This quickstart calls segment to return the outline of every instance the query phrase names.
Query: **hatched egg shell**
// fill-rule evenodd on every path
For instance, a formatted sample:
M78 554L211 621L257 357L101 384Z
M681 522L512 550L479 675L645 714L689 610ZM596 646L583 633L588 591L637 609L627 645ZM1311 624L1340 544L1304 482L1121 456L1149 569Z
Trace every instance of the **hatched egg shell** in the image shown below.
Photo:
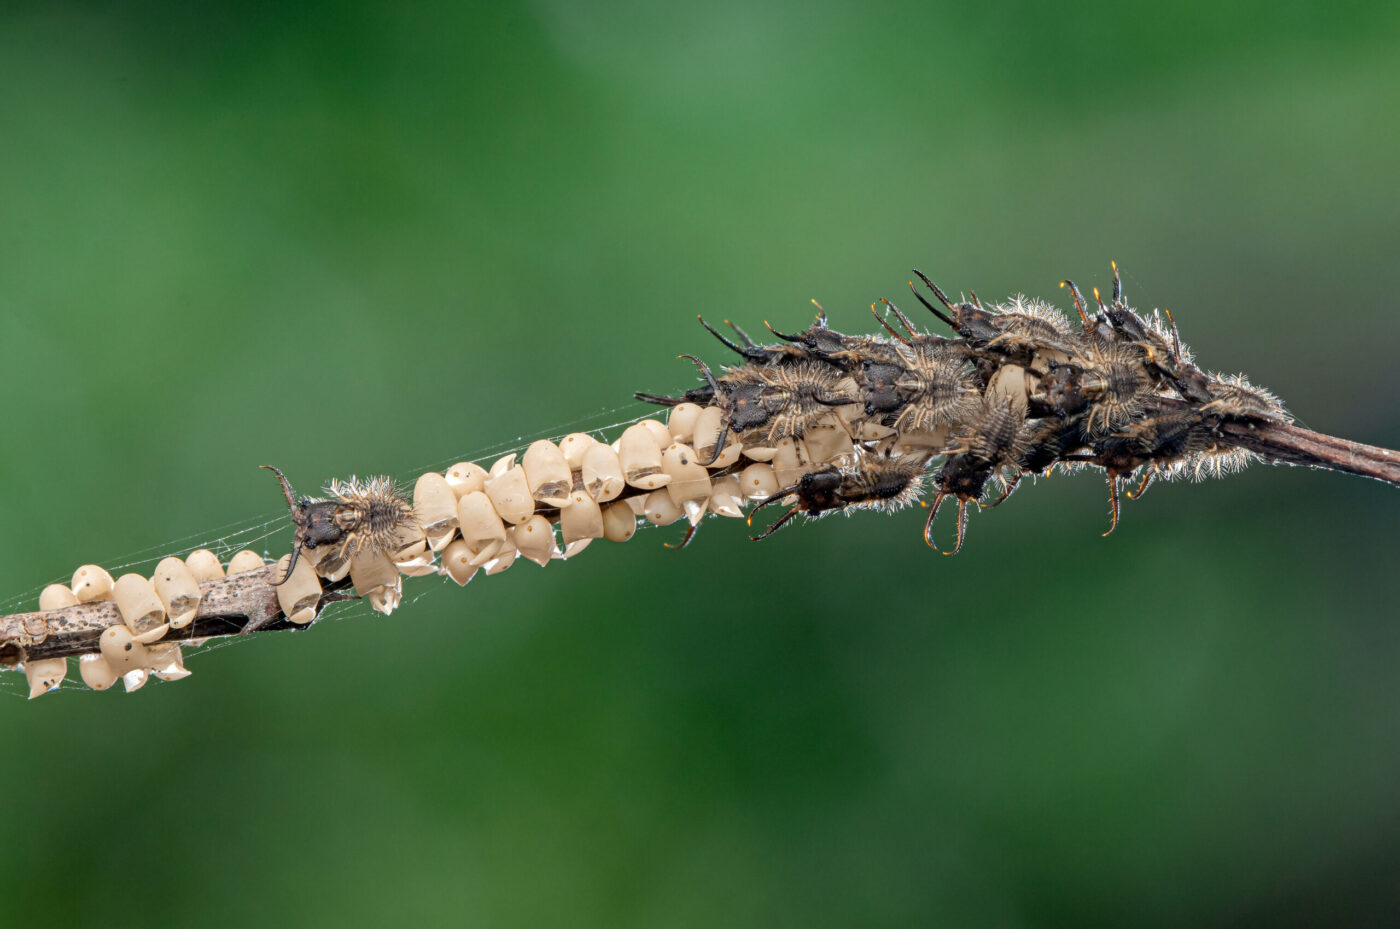
M515 467L516 454L512 453L501 457L494 462L490 468L488 474L488 479L496 477Z
M576 541L602 537L604 533L602 513L598 503L585 491L577 491L572 494L571 505L560 512L560 524L561 536L566 546Z
M776 453L772 463L777 480L782 487L795 485L802 475L810 470L803 451L792 437L787 437L776 443Z
M148 646L136 640L130 629L123 625L116 625L106 628L99 638L99 646L102 656L115 672L120 675L134 669L148 667L150 651Z
M440 572L445 574L460 586L465 586L479 569L470 563L474 554L463 539L456 539L443 550L440 557Z
M614 542L624 542L631 538L635 533L637 525L637 515L626 502L616 502L607 504L602 507L604 538Z
M24 665L24 671L30 690L28 699L33 699L58 687L67 675L67 659L62 657L27 661Z
M247 573L263 569L266 563L262 555L252 550L246 549L236 553L228 564L228 575Z
M126 693L131 693L140 689L146 684L149 679L149 671L145 668L139 668L127 672L122 675L122 680Z
M658 444L653 431L644 424L655 421L647 420L628 427L619 439L618 455L624 477L627 483L644 490L653 490L664 486L671 479L661 469L662 444Z
M120 676L101 654L86 654L79 657L79 665L80 676L86 685L94 691L102 691L111 687Z
M652 492L646 496L643 514L648 521L658 526L666 526L678 521L683 518L685 514L682 508L676 505L667 491L663 488Z
M1045 347L1040 347L1035 350L1029 365L1029 369L1039 375L1049 374L1052 365L1058 365L1065 364L1071 361L1070 354L1060 349Z
M603 503L616 499L622 493L626 485L618 453L609 446L601 443L597 443L585 451L581 465L581 478L585 489L596 502Z
M693 500L686 502L683 506L683 511L690 526L693 527L697 526L707 513L708 505L708 500Z
M299 624L309 623L315 618L322 591L320 581L313 566L307 558L299 558L289 577L275 589L280 608L289 621ZM282 557L278 563L277 577L285 576L290 554Z
M808 459L812 461L833 464L854 459L855 451L851 436L844 427L833 421L828 421L813 426L805 432L802 440Z
M426 535L422 529L415 524L399 526L385 548L394 562L401 565L406 562L412 562L424 556L431 561L431 552ZM454 521L456 517L456 499L453 500Z
M641 420L639 424L651 434L660 449L671 444L674 440L668 428L660 420L650 419Z
M436 573L436 567L434 563L435 554L428 544L426 537L418 527L412 526L400 529L390 547L390 556L399 571L406 576L424 576Z
M555 557L560 560L566 560L578 554L587 548L593 540L591 539L580 539L566 545L561 553Z
M696 423L701 414L702 409L697 403L683 402L672 407L667 420L667 427L674 442L691 443L695 433Z
M1024 368L1013 364L1002 364L989 380L985 395L990 399L999 397L1012 409L1023 414L1027 411L1031 386Z
M516 548L522 556L542 566L546 565L557 551L553 525L542 515L534 515L511 531L511 538Z
M748 500L761 500L773 496L781 487L772 466L762 463L755 463L745 468L739 475L739 482L742 493Z
M522 467L513 467L495 475L486 483L485 492L497 514L500 518L513 524L521 524L534 513L535 503L528 484L526 473Z
M129 573L123 575L115 582L113 593L124 622L131 631L136 641L145 644L156 641L168 631L170 625L166 618L164 606L159 598L151 581L140 574Z
M742 450L742 455L752 461L766 463L771 462L777 453L777 449L771 446L753 445L745 445Z
M341 580L349 574L350 558L348 554L340 555L330 546L319 546L313 549L303 549L301 558L310 562L313 566L318 576L330 582Z
M855 438L862 441L877 441L896 434L895 430L880 424L872 420L865 420L853 429Z
M571 469L561 449L553 443L546 440L540 440L531 444L524 453L521 466L525 473L531 497L549 506L561 508L568 506L572 479Z
M517 559L518 551L513 545L498 551L496 555L482 566L485 574L489 576L501 573L511 567Z
M457 527L457 505L458 495L443 475L436 472L426 472L416 480L413 496L413 510L415 519L424 532L433 550L442 550L451 539Z
M483 467L471 462L459 462L445 472L444 478L459 498L469 492L483 490L488 473Z
M932 430L903 432L895 436L891 443L891 449L894 453L939 452L948 445L951 437L951 428L946 425L941 425Z
M472 566L478 568L482 567L498 558L500 554L509 550L513 549L513 545L508 539L506 542L484 551L479 552L473 555L471 559Z
M97 565L83 565L74 573L70 587L79 603L106 601L113 599L112 593L114 580L109 572Z
M734 518L743 516L743 494L738 476L729 475L715 481L708 501L708 511L720 516Z
M353 556L350 561L350 577L353 586L361 596L367 596L378 588L400 584L400 578L398 569L387 555L366 551Z
M435 553L426 548L421 553L410 558L403 558L397 554L391 557L396 567L403 576L413 577L426 576L437 573L437 567L435 563Z
M507 542L506 530L489 497L484 492L476 491L463 496L459 502L458 509L462 538L472 558L482 555L489 556Z
M176 557L166 557L159 562L152 577L155 592L162 604L173 628L182 629L195 619L202 596L198 582L186 562Z
M61 609L78 604L78 599L68 586L60 584L50 584L44 588L39 597L39 610L44 611Z
M566 436L560 441L559 446L571 471L581 470L584 455L594 446L600 444L596 438L586 433L573 433Z
M184 560L198 583L206 583L225 578L224 570L218 558L210 551L206 549L200 549L193 552Z
M692 444L696 451L699 460L706 468L717 469L728 467L736 463L743 450L741 444L732 433L725 433L723 411L717 406L710 406L703 409L697 419L694 429L694 440ZM720 439L724 433L724 447L716 457L715 449Z
M685 444L675 442L664 450L662 457L662 469L671 479L665 488L675 503L682 508L689 502L707 500L711 490L709 471L697 462L695 451Z
M184 667L182 650L179 644L171 642L159 644L151 647L149 658L151 663L149 670L158 678L164 681L171 681L183 679L192 673Z
M367 597L372 609L386 616L391 614L402 602L402 578L397 576L392 584L382 585L370 591Z

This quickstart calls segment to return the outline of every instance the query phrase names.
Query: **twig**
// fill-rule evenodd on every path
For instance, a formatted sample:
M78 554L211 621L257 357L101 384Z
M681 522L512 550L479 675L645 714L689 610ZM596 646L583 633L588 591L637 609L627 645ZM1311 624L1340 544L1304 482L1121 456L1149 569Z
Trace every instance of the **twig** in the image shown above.
M0 665L12 668L22 661L97 653L99 637L107 628L122 624L123 620L115 601L104 601L77 605L56 610L19 613L0 617ZM273 565L263 570L239 574L201 585L202 599L194 621L182 630L170 630L162 640L178 642L238 634L248 622L261 619L265 622L260 631L273 631L297 627L288 621L279 607L275 589L268 582L277 566ZM345 597L336 591L328 591L321 604Z
M290 622L281 609L274 586L269 581L280 572L276 562L259 571L251 571L200 584L202 598L194 620L183 630L170 629L160 642L197 642L205 639L309 628ZM100 653L99 638L107 628L124 624L115 601L101 601L46 611L25 612L0 616L0 668L14 669L23 661ZM323 594L316 606L317 617L330 603L356 599L347 577L335 582L323 581ZM558 508L540 507L536 511L557 524L559 517ZM645 491L628 486L618 499L645 495ZM739 467L731 466L714 471L716 478L738 473Z
M1218 428L1234 445L1277 462L1349 473L1400 486L1400 452L1317 433L1291 425L1268 423L1225 422Z
M1283 424L1226 422L1219 425L1218 432L1228 443L1261 455L1268 460L1359 475L1400 487L1400 452L1362 444ZM0 665L12 668L22 661L97 653L102 631L123 621L114 602L100 602L52 610L0 616ZM183 630L173 630L161 640L177 642L238 635L253 620L263 621L251 634L301 628L289 622L279 607L275 589L268 583L277 567L272 565L263 570L245 573L201 585L203 596L195 621ZM328 603L352 598L340 587L330 584L317 607L318 614ZM544 514L557 517L557 510L541 510Z

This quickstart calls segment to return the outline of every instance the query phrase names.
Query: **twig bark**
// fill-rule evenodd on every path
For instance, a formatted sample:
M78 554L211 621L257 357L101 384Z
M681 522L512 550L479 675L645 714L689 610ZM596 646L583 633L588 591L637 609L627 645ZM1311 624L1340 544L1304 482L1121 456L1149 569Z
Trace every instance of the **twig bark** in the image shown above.
M1225 422L1218 428L1234 445L1262 456L1268 460L1353 474L1400 486L1400 452L1317 433L1291 425L1267 423Z
M1217 432L1227 442L1274 461L1353 474L1376 479L1400 488L1400 452L1329 436L1290 425L1264 422L1223 422ZM13 668L23 661L97 653L102 631L123 621L114 602L101 602L65 608L0 616L0 665ZM162 641L180 641L238 635L253 619L263 622L252 635L298 627L288 621L279 606L275 590L270 584L275 564L262 570L235 575L200 586L204 594L194 622L184 630L172 630ZM329 603L350 598L341 585L329 585L317 607L318 612ZM546 515L557 516L557 510L542 511Z
M106 628L124 623L115 601L104 601L45 611L26 612L0 616L0 668L15 668L24 661L100 653L99 640ZM275 562L258 571L246 572L199 585L203 596L194 621L183 630L170 629L160 642L184 642L231 636L310 628L290 622L281 609L275 588L270 583L278 569ZM334 582L323 580L323 594L316 606L317 616L329 603L355 599L348 577ZM713 471L715 478L735 474L741 469L742 463ZM559 509L541 506L536 512L557 523ZM645 495L645 491L628 485L618 499Z
M123 620L115 601L105 601L78 605L56 610L21 613L0 617L0 665L13 668L21 661L96 653L100 636L109 627L122 624ZM237 634L251 620L264 620L263 632L297 627L287 621L279 606L275 589L269 583L275 568L274 564L263 570L239 574L201 585L202 599L194 621L182 630L170 630L162 640L176 642Z

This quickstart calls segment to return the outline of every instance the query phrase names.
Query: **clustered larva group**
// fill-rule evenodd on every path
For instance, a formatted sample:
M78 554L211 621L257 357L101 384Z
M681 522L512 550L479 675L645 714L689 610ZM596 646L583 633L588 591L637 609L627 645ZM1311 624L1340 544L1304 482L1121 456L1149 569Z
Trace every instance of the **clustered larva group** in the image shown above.
M1124 301L1116 265L1112 300L1092 315L1077 286L1066 280L1081 327L1044 302L1018 297L1003 305L985 306L976 298L955 303L920 273L942 310L909 285L922 304L957 333L950 338L918 331L892 303L883 302L904 330L896 329L871 305L887 336L846 336L830 328L823 312L808 330L790 336L772 329L782 343L761 346L731 322L739 343L706 324L706 328L744 361L717 374L692 355L705 383L676 398L640 393L638 398L663 405L694 402L720 411L722 441L731 434L744 448L769 446L779 437L822 447L813 473L781 492L793 505L764 535L801 513L811 517L854 508L894 509L914 501L931 466L941 461L923 537L932 546L932 526L943 501L958 500L954 554L963 546L968 503L980 505L992 480L1002 487L993 505L1005 499L1025 475L1088 466L1101 468L1109 478L1112 532L1119 520L1119 482L1139 476L1138 497L1154 479L1227 473L1247 463L1250 454L1221 440L1222 422L1291 422L1277 398L1239 376L1207 374L1196 367L1169 314L1141 316Z
M917 502L929 480L934 494L923 532L926 542L943 501L959 503L953 555L963 545L968 503L981 505L995 479L1000 504L1026 475L1097 466L1109 479L1113 531L1119 519L1119 482L1139 477L1138 497L1154 479L1226 473L1246 464L1249 454L1220 439L1219 427L1226 422L1290 422L1278 399L1239 376L1207 374L1195 366L1169 315L1140 315L1125 303L1115 265L1112 301L1091 315L1077 287L1066 280L1081 324L1078 328L1049 304L1018 297L1003 305L952 301L927 278L922 278L944 309L914 293L956 336L920 332L891 302L875 317L887 334L849 337L829 328L824 311L810 328L766 346L731 324L739 342L705 327L744 360L718 373L692 355L704 383L680 396L636 395L670 408L667 420L641 419L609 444L583 432L536 442L485 467L467 461L417 478L410 500L387 478L331 483L326 500L299 498L276 468L295 530L293 549L268 573L283 617L300 626L314 621L331 590L349 585L377 611L389 614L401 601L403 576L442 575L463 586L478 573L499 574L521 558L543 564L570 557L600 538L621 542L633 536L640 518L660 527L685 520L684 548L706 515L740 518L776 503L789 508L756 538L764 538L796 518L867 509L890 512ZM81 656L81 678L100 691L122 678L128 691L141 687L151 674L168 681L186 676L179 644L161 639L196 618L204 586L226 577L215 555L202 549L185 559L165 558L150 579L131 573L116 579L94 564L79 568L70 586L52 585L40 596L41 611L114 599L123 621L102 633L99 653ZM32 697L58 686L66 675L66 658L25 661ZM243 550L228 563L228 575L268 569L261 555Z

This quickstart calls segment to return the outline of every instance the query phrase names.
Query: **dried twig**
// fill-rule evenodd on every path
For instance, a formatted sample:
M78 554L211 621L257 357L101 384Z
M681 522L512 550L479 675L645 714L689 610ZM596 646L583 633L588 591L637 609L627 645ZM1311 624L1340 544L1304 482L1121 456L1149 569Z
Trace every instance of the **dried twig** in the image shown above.
M56 610L19 613L0 617L0 664L12 668L22 661L97 653L99 636L109 627L121 625L123 620L115 602L105 601L78 605ZM195 620L183 630L171 630L163 640L179 642L234 635L251 622L261 622L260 631L274 631L297 627L287 621L278 604L275 588L268 583L277 569L274 564L263 570L235 575L201 586L202 600ZM346 597L342 592L328 590L321 605Z
M1236 445L1273 461L1359 475L1400 487L1400 452L1337 438L1290 425L1271 423L1224 423L1219 431ZM0 664L13 669L20 661L98 653L98 638L105 629L123 623L115 603L101 602L42 612L18 613L0 617ZM287 621L278 605L275 588L269 583L278 569L271 565L265 570L236 575L200 586L204 596L195 621L184 630L172 631L163 641L185 641L239 635L245 626L256 625L254 634L301 628ZM332 602L351 598L342 587L327 590L317 611Z
M1349 473L1400 486L1400 452L1317 433L1296 426L1277 423L1224 423L1219 430L1239 447L1262 456L1270 461Z

